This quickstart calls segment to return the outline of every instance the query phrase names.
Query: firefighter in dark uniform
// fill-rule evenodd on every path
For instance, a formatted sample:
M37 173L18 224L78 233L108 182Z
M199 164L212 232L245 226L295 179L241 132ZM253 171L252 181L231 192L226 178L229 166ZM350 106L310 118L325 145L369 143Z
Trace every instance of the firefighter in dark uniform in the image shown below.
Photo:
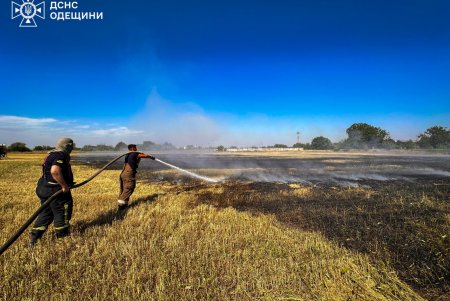
M42 204L52 195L60 190L64 191L49 204L39 215L31 231L31 245L35 244L37 240L41 238L53 220L56 238L61 238L70 234L69 222L71 218L73 203L70 187L74 184L73 180L73 176L70 163L70 154L74 146L73 140L69 138L61 138L56 145L56 149L50 151L44 160L42 166L42 175L37 184L36 193Z
M136 175L138 166L142 158L149 158L155 160L155 157L151 155L142 153L137 151L137 147L133 144L129 144L127 149L131 152L125 156L125 161L123 169L120 175L120 191L118 199L118 209L121 210L127 208L130 196L132 195L136 186Z
M0 158L5 157L6 157L7 152L7 148L5 144L0 144Z

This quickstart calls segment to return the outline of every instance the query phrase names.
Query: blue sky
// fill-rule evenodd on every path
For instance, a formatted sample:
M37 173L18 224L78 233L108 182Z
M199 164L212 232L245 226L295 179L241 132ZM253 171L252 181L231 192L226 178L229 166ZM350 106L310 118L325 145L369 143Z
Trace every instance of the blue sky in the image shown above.
M450 2L443 0L418 1L414 0L380 1L351 0L345 1L316 0L278 1L144 1L80 0L77 11L102 11L104 20L58 21L50 19L50 1L46 1L46 20L35 18L38 28L19 28L20 18L11 20L11 1L2 1L0 8L0 143L23 141L29 145L52 144L57 137L72 136L80 145L103 143L114 144L121 140L131 143L151 140L161 143L167 141L177 145L198 144L207 146L224 145L265 145L277 143L294 144L299 130L302 142L308 142L315 136L323 135L335 142L345 138L345 129L355 122L365 122L387 129L394 139L412 139L432 125L450 126Z

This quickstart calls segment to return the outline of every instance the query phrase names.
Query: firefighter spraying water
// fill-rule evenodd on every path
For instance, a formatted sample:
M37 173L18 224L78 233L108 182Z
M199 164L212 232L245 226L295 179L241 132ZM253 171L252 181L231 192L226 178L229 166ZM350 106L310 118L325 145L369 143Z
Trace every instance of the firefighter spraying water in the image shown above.
M46 199L41 199L41 205L29 219L12 235L8 241L3 244L0 248L0 255L4 253L20 236L40 214L46 210L63 194L63 188L56 191ZM112 160L99 170L87 179L68 188L70 190L78 188L88 183L96 177L107 168L124 156L128 156L133 153L139 153L141 152L131 151L131 152L120 155ZM218 179L213 179L208 177L202 176L192 172L185 170L173 165L158 159L154 158L153 156L144 154L146 158L150 158L165 165L187 174L193 177L209 182L215 183L221 181Z
M134 144L129 144L127 149L131 152L125 156L125 160L124 165L122 171L120 175L120 191L118 199L118 209L121 210L126 209L130 198L133 193L136 186L136 176L138 167L141 159L144 158L149 158L155 160L155 157L151 155L142 153L137 151L137 146Z
M141 159L146 158L150 158L177 170L199 179L210 182L217 182L217 180L202 176L186 170L180 168L155 158L154 156L137 151L137 146L134 144L129 144L128 149L130 152L125 157L124 167L123 168L120 177L120 193L118 199L118 209L120 210L127 209L130 197L133 193L136 186L136 180L137 170Z

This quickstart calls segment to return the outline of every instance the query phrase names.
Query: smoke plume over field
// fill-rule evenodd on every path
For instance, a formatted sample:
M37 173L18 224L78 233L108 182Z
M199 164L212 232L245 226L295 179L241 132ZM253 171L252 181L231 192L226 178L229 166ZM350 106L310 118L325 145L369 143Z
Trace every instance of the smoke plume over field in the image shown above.
M218 179L226 179L261 182L305 183L311 185L318 185L323 184L356 187L354 186L367 185L367 181L406 181L411 182L424 177L446 178L450 177L450 163L449 156L374 155L366 156L343 154L332 154L313 157L286 157L223 155L213 154L161 153L154 156L181 168L200 173L207 173L207 176ZM158 179L164 179L164 172L168 170L167 166L151 160L142 160L139 170L149 170L161 174ZM74 159L85 162L101 164L113 157L84 154ZM186 179L186 175L179 173L179 180ZM117 164L115 168L121 168L121 164Z
M334 124L329 124L330 118L314 118L313 120L305 118L282 118L270 117L265 114L258 113L258 109L254 108L244 115L239 117L229 113L225 114L210 112L193 102L176 102L162 98L155 89L148 97L145 107L140 110L129 124L130 128L144 131L141 135L135 136L141 139L154 141L158 143L169 142L177 146L183 146L193 144L203 146L216 146L220 145L233 146L264 146L282 143L290 146L297 142L296 131L302 130L301 141L306 142L317 136L324 135L336 141L345 138L345 129L350 121L340 121L334 120Z

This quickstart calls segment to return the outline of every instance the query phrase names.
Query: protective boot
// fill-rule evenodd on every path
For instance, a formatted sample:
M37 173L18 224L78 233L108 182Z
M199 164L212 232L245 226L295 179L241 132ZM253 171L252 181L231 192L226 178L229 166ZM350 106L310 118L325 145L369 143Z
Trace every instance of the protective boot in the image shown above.
M30 238L31 239L29 245L30 247L34 247L34 246L38 240L42 237L46 230L36 229L34 229L31 231Z
M65 228L55 230L55 236L57 239L65 237L69 235L70 235L70 231L69 227L63 227Z
M118 211L122 211L128 208L128 201L118 200Z

